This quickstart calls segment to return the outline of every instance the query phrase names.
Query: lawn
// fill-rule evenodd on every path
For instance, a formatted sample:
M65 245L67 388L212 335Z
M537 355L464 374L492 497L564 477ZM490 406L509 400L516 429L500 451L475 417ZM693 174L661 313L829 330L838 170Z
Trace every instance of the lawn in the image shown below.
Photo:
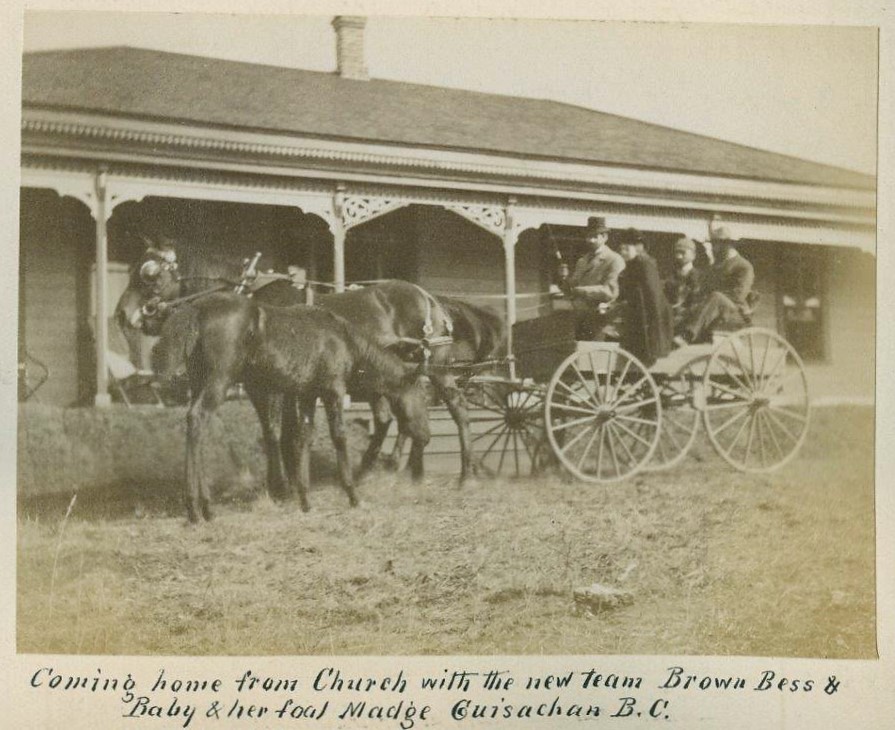
M734 472L704 446L670 473L645 474L612 486L584 485L553 475L530 479L485 481L461 490L450 476L432 476L419 486L382 471L361 483L362 507L349 510L344 493L328 482L311 493L312 512L302 514L293 503L275 505L255 488L223 498L213 523L189 528L180 509L150 504L118 514L92 509L86 496L76 501L67 520L63 503L41 511L21 508L18 525L17 642L19 652L106 654L283 655L330 654L703 654L857 658L875 656L875 548L873 470L873 410L865 408L817 409L808 438L800 456L778 473L757 477ZM576 609L572 591L595 583L626 590L631 602L593 613Z

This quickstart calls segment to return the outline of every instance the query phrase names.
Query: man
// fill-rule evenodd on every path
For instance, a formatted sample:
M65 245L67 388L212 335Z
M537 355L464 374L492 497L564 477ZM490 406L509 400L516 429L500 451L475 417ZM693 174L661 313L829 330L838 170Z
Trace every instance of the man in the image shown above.
M739 254L727 229L722 227L716 230L712 237L712 246L715 262L709 272L707 289L710 293L693 316L685 323L679 336L675 337L675 345L706 341L717 327L738 328L749 325L751 317L750 295L754 279L754 270L751 264Z
M684 236L675 241L673 249L675 267L673 277L665 283L665 294L672 308L675 335L682 335L685 324L695 318L704 295L705 271L695 267L696 253L696 243L690 238Z
M572 300L574 309L581 313L576 336L580 339L599 339L602 328L606 321L605 314L609 305L617 299L619 293L618 278L625 266L623 259L608 247L609 230L603 217L592 217L588 219L585 237L588 253L577 260L572 275L560 284L564 294Z
M643 252L642 236L631 228L621 244L619 251L625 262L625 267L619 278L619 301L623 302L621 346L635 356L647 367L652 366L658 358L665 356L671 350L673 329L671 309L663 293L657 265L654 259Z

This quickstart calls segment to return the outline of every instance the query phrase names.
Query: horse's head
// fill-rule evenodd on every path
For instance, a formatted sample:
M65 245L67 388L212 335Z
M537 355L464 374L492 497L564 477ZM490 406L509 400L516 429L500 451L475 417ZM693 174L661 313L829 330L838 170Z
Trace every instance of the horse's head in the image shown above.
M176 251L171 244L156 245L144 238L148 246L141 258L132 270L128 287L123 293L116 308L116 317L123 329L128 327L142 330L146 334L158 334L166 303L179 297L181 285Z

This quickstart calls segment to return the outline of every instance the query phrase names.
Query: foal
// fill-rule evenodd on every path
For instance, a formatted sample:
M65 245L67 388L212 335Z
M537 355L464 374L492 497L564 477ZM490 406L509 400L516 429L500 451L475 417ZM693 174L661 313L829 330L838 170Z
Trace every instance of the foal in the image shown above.
M430 438L423 391L417 386L417 366L407 366L345 320L320 308L303 306L283 307L265 306L243 296L223 293L209 295L179 309L166 320L154 356L157 373L171 376L185 361L193 395L187 416L187 446L186 503L189 520L196 523L199 513L211 520L210 492L201 457L203 432L211 414L224 402L228 388L241 379L262 421L262 429L268 428L277 396L284 396L283 436L279 447L265 436L269 469L284 468L290 489L297 490L302 510L308 510L309 463L316 399L323 401L338 462L340 481L352 507L357 504L342 418L343 398L349 388L386 395L414 442L412 455L422 469L422 450Z

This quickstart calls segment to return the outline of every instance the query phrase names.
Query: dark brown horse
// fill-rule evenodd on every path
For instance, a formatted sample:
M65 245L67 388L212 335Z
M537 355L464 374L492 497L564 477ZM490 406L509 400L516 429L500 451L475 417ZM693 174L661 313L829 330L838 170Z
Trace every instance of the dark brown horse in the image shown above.
M506 354L506 329L504 319L490 308L477 306L453 297L438 295L437 300L449 317L453 327L452 332L453 341L446 352L450 364L448 368L439 370L437 366L431 369L430 377L440 381L444 389L457 386L457 382L489 366L502 365ZM395 467L400 464L407 435L399 430L390 460ZM388 432L389 420L385 414L377 419L373 438L381 444Z
M189 520L211 519L210 491L202 461L203 437L209 416L224 402L229 387L241 380L264 425L272 420L269 415L273 402L282 402L283 435L276 447L267 447L268 472L284 472L289 489L298 493L302 509L309 509L308 497L310 448L317 400L321 399L327 415L330 433L337 457L340 480L352 506L357 504L342 418L343 399L349 389L387 398L404 431L413 438L412 460L415 473L422 473L422 451L429 438L425 396L418 384L417 366L409 366L380 347L361 330L327 310L301 305L285 307L266 305L235 293L213 293L180 306L165 320L153 358L156 372L163 377L172 375L184 367L191 381L191 401L187 415L187 465L185 498Z
M475 472L466 401L451 367L458 358L478 357L482 351L495 349L504 335L499 318L486 316L481 319L486 325L466 325L467 317L458 316L456 328L440 302L415 285L399 281L389 281L357 290L321 297L320 305L340 315L360 327L381 346L392 349L406 360L419 360L422 356L423 340L446 343L428 348L429 375L436 396L445 403L458 428L461 450L461 483ZM234 259L214 259L206 254L192 256L181 262L173 249L150 247L135 270L131 283L120 299L117 310L117 320L123 329L146 328L145 305L170 301L219 288L234 288L241 278L243 263ZM261 303L288 304L304 300L304 294L286 281L276 281L255 291L252 297ZM390 422L387 404L381 401L372 404L376 429L363 465L373 464ZM465 306L469 312L471 307L455 300L456 307Z

